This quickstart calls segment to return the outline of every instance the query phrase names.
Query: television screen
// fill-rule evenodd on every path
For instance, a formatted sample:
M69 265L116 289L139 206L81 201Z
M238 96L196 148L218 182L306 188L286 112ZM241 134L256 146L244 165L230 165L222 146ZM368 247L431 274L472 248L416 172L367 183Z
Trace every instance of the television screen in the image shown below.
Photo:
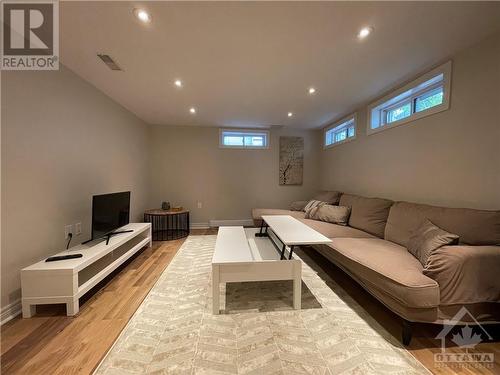
M92 239L98 239L115 230L129 223L130 201L130 191L126 192L122 192L93 196L92 211Z

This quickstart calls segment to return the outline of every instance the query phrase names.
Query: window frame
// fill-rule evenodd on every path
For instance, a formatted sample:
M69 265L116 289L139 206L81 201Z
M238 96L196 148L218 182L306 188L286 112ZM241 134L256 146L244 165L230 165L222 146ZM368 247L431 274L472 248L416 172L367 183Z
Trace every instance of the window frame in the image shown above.
M343 144L350 142L356 139L357 135L357 112L356 112L346 116L332 124L323 129L323 149L327 149ZM326 143L326 136L327 132L333 129L337 128L341 126L345 123L353 120L354 131L354 135L351 137L347 136L345 139L337 142L334 142L328 145ZM348 129L350 127L345 127L348 136Z
M392 91L380 99L367 106L367 135L371 135L402 125L412 122L417 120L449 109L450 105L450 101L452 62L451 60L426 73L398 89ZM415 102L417 98L441 86L443 87L443 99L442 103L428 109L417 112L415 110ZM376 128L372 128L372 119L374 110L378 115L380 124L382 119L390 111L407 103L410 102L411 113L408 117L389 123L385 121L383 124ZM420 85L442 74L443 76L442 81L436 82L411 94L407 97L403 98L397 102L384 106L383 104L410 90L417 88Z
M219 148L226 149L233 149L256 150L260 150L269 149L270 141L270 133L268 130L258 129L241 129L219 128ZM225 145L224 142L224 132L228 132L241 133L243 136L248 135L253 135L256 133L263 134L265 139L265 146L257 146Z

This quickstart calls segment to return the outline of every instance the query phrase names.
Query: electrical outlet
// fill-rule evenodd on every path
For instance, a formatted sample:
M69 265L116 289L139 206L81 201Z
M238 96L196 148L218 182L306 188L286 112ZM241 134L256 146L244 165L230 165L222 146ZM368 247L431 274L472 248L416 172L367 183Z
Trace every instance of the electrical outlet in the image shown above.
M202 202L198 201L197 204L197 208L200 209L202 208Z
M75 226L75 234L76 236L80 235L82 231L81 228L81 223L79 222L80 223L76 223Z
M73 233L73 226L71 225L67 225L64 227L65 239L68 239L69 237L69 233Z

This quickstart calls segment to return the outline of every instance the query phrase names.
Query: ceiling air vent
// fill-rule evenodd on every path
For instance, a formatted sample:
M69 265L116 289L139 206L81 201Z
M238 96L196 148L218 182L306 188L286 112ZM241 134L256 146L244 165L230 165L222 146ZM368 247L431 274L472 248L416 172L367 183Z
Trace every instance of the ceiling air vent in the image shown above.
M98 57L112 70L116 71L120 71L122 70L109 55L103 54L97 54Z

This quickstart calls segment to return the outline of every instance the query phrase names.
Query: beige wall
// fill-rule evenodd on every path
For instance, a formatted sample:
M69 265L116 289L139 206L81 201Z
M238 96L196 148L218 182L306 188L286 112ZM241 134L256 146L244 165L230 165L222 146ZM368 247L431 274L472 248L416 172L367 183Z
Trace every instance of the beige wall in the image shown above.
M365 107L358 111L358 134L356 140L321 152L321 187L334 188L353 193L441 205L491 209L500 209L500 33L453 57L451 101L450 110L372 135L366 136L366 112Z
M152 190L150 203L151 207L159 207L163 200L188 207L191 211L191 222L196 223L206 223L210 220L238 220L251 218L251 209L255 207L288 207L291 201L309 198L318 188L318 146L317 132L286 129L271 130L270 146L269 150L249 150L223 149L219 148L219 128L152 126L151 158ZM302 186L278 186L279 135L292 135L303 136L305 144L304 167L304 182ZM202 202L203 208L197 209L197 201Z
M93 194L127 190L132 190L131 219L139 219L146 204L149 173L148 153L149 129L145 124L102 93L67 69L63 67L58 72L2 72L2 176L2 241L1 254L2 308L20 298L20 269L58 251L65 246L64 225L82 222L83 234L73 239L76 244L89 237L91 214L91 198Z

